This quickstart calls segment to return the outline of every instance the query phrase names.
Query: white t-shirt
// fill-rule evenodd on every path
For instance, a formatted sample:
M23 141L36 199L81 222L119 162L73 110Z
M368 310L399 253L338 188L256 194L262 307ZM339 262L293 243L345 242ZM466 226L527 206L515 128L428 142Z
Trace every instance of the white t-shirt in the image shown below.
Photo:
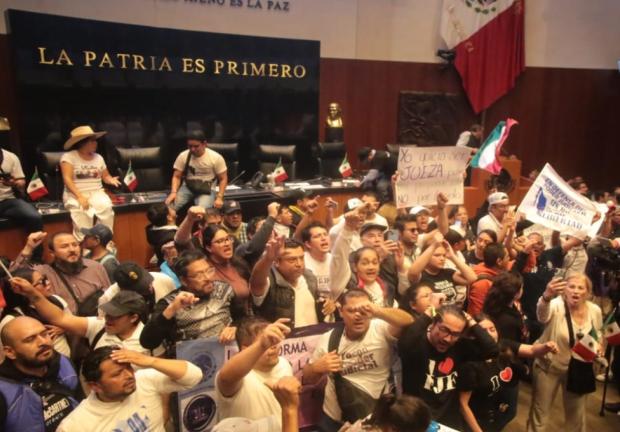
M139 322L131 336L124 340L120 339L117 335L108 334L104 329L106 320L94 317L87 317L87 328L85 336L88 340L89 346L91 345L97 335L103 330L104 330L93 349L105 346L111 346L116 345L121 347L121 348L139 352L146 355L153 355L157 356L162 354L166 351L160 346L152 351L141 346L140 341L140 336L144 326L142 322Z
M227 167L224 158L218 153L206 147L204 154L197 158L192 155L190 160L186 179L191 180L198 179L208 181L214 180L216 176L227 171ZM174 163L173 168L179 171L184 172L189 150L184 150L179 154Z
M481 218L478 223L477 228L477 235L483 230L487 230L486 229L494 231L498 235L502 228L502 223L495 218L492 214L488 214Z
M0 150L2 153L4 158L1 165L2 172L6 174L10 174L13 178L18 179L22 179L25 177L22 168L21 164L18 158L14 153L4 150ZM15 196L10 186L6 186L0 181L0 201L15 198Z
M199 383L202 377L202 372L198 367L188 362L186 374L180 379L175 381L162 373L150 368L137 371L135 375L136 383L136 390L120 402L103 402L92 392L58 427L57 432L105 432L116 431L131 432L135 431L164 432L162 395L190 389Z
M346 330L342 335L338 348L338 353L342 361L342 376L361 388L374 398L378 399L382 393L389 390L387 383L394 358L396 339L389 332L389 324L383 320L372 319L368 330L362 339L351 341L346 336ZM325 396L322 410L332 419L340 421L342 415L337 399L333 379L329 377L325 390ZM319 341L310 361L312 364L328 352L329 339L333 330L322 335Z
M277 365L270 372L262 372L252 369L244 378L241 386L237 393L230 397L224 397L217 386L218 380L216 375L216 386L215 390L216 402L218 409L218 421L230 417L241 417L253 420L257 420L268 416L275 415L278 420L278 428L273 430L281 430L281 408L273 393L264 383L268 381L275 382L281 378L287 376L292 376L293 372L290 364L284 358L280 357Z
M106 168L105 161L101 155L95 153L92 160L86 160L81 158L77 150L73 150L63 154L60 161L69 164L73 167L73 180L76 187L80 192L93 192L103 189L102 178L103 172ZM69 192L65 186L65 192Z
M308 288L307 281L303 275L298 278L298 279L295 285L290 285L295 293L295 319L294 326L299 327L317 324L318 320L315 307L315 300ZM259 307L261 306L268 293L270 288L269 280L267 277L266 284L266 288L265 293L261 296L252 295L254 304Z
M166 274L159 272L149 272L153 278L152 284L156 303L157 301L176 289L174 281ZM108 302L120 291L120 289L117 283L114 283L108 287L98 301L99 306ZM103 316L103 314L100 310L98 315Z
M304 260L306 268L312 271L312 273L316 276L318 291L329 296L331 295L330 274L331 253L327 253L324 261L320 261L313 258L310 253L306 251Z

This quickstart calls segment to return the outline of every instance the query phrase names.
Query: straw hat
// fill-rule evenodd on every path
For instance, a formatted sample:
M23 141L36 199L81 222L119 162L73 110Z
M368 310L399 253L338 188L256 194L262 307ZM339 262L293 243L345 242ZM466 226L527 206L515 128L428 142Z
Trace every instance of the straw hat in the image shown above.
M92 138L97 139L106 134L106 131L99 132L95 132L90 126L86 125L87 126L79 126L74 129L70 132L70 137L64 144L64 150L69 150L76 144L86 139Z

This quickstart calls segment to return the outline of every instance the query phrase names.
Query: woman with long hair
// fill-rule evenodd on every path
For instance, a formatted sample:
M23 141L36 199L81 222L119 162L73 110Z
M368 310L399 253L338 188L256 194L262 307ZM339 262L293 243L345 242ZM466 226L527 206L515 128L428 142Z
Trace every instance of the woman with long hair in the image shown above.
M538 342L553 341L559 346L559 354L549 358L538 359L534 362L533 373L533 390L531 407L528 421L527 430L537 432L546 430L551 406L558 392L562 391L563 396L566 430L586 432L586 394L595 390L595 381L592 362L596 357L602 355L602 351L594 339L601 340L602 320L601 308L589 300L592 295L592 283L588 277L583 274L573 274L565 280L557 278L550 281L537 304L537 318L546 326Z
M491 318L503 338L512 340L518 342L527 342L528 333L525 324L519 301L523 292L523 279L520 274L511 272L506 272L498 275L493 279L493 283L488 293L482 308L483 312Z

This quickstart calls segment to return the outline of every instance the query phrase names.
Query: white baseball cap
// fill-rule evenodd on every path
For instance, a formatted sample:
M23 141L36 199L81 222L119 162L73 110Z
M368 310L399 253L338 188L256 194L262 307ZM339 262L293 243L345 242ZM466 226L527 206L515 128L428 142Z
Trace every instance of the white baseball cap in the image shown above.
M430 214L431 212L428 208L420 205L412 207L409 212L412 215L416 215L421 212L426 212Z
M491 205L500 204L508 204L509 202L509 198L507 194L503 192L497 192L490 194L487 199L488 202L491 207Z

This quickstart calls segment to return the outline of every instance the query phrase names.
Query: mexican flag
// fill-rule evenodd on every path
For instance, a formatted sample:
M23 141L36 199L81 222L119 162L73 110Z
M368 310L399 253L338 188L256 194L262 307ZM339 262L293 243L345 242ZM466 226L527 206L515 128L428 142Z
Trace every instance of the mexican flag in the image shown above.
M39 199L48 194L48 190L43 183L38 174L38 169L36 168L26 190L31 200L35 201Z
M595 359L598 354L599 344L596 332L593 327L592 330L582 338L576 342L574 348L573 346L572 351L579 355L584 361L591 362Z
M283 166L280 158L273 172L274 181L279 183L283 182L288 179L288 176Z
M475 112L479 113L488 107L514 87L517 77L525 70L524 33L524 0L443 0L440 27L440 33L449 50L454 50L456 56L454 65L461 77L464 89Z
M604 335L609 345L620 345L620 327L615 317L615 309L614 312L610 314L606 321L604 325Z
M352 169L348 161L347 155L345 154L344 158L339 167L339 171L344 178L348 177L352 175Z
M518 124L516 120L509 118L505 121L500 121L487 138L479 150L474 156L471 162L471 166L475 168L480 168L489 172L495 175L499 174L502 168L499 158L501 149L509 135L510 129L513 125Z
M138 184L138 181L136 176L132 168L131 161L129 163L128 169L125 176L123 181L127 186L129 190L133 192L136 188Z

